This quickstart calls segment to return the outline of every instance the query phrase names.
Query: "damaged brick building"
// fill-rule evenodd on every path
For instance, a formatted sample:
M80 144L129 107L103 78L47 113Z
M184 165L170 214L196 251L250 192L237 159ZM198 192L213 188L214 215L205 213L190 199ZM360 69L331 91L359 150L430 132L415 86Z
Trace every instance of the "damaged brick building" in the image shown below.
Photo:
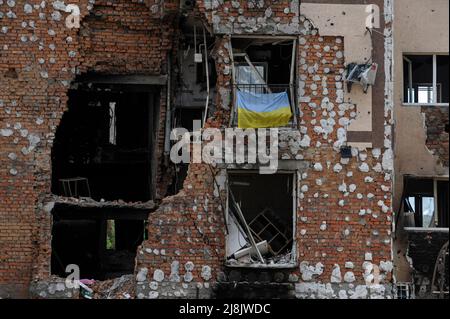
M368 6L365 1L280 0L276 1L74 0L68 1L0 0L0 298L79 298L79 291L64 284L75 264L96 298L298 298L357 299L398 297L397 282L409 292L417 273L411 274L410 252L412 239L405 234L400 203L417 195L422 204L423 194L403 194L403 175L424 175L401 167L401 157L410 155L395 152L408 137L397 131L403 124L394 117L403 111L424 114L427 130L422 132L424 145L445 169L425 176L443 189L448 185L448 82L436 75L433 80L412 80L405 96L429 96L430 102L404 100L395 76L403 77L402 57L433 50L403 48L398 62L394 17L399 1L377 0ZM171 161L172 129L181 127L194 132L193 120L200 120L204 129L239 127L238 92L257 94L286 94L292 116L288 124L277 128L278 171L274 174L258 174L264 163L175 164ZM442 202L438 231L427 230L426 240L439 248L435 260L442 247L434 238L448 233L448 198L435 187L433 199ZM448 47L437 50L431 61L448 63ZM235 140L236 148L251 142ZM417 214L423 222L423 206ZM436 266L434 260L425 272ZM423 229L411 233L424 234ZM438 86L440 102L436 100Z

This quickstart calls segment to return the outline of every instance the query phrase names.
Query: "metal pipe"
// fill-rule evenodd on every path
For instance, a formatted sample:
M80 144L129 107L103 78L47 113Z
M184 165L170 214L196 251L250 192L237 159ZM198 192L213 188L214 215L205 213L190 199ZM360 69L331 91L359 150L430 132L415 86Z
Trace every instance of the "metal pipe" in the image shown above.
M207 118L208 118L209 105L210 95L210 85L209 72L208 53L206 34L205 28L203 28L203 38L204 42L205 58L206 77L207 85L207 96L206 101L205 112L203 122L203 127L205 126Z
M232 83L233 97L233 101L231 107L231 112L229 126L230 128L234 124L236 111L236 96L237 92L236 87L236 78L235 65L233 49L232 43L231 38L231 36L228 42L229 46L229 53L231 61L232 67Z
M243 224L247 233L248 238L258 257L258 258L262 264L265 264L265 261L262 255L252 234L252 232L249 226L246 221L243 213L239 205L236 201L232 191L229 187L229 194L237 213L239 218Z
M170 152L170 147L171 115L171 65L172 63L170 53L168 55L168 67L167 74L168 72L167 85L166 109L165 130L165 137L164 152L167 156Z
M294 40L293 43L292 55L291 59L291 63L290 84L289 82L290 89L291 101L292 107L291 107L293 114L293 124L298 127L297 122L297 115L298 117L297 111L296 98L294 95L295 90L294 89L295 70L296 66L296 55L297 49L296 51L297 40Z

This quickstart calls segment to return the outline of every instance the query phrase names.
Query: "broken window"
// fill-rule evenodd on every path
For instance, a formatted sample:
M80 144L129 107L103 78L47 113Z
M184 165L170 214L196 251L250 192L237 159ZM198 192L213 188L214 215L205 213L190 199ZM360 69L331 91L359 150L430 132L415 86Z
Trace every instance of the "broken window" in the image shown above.
M253 66L249 66L248 64L244 63L240 63L236 65L236 76L238 89L243 91L259 93L264 93L265 89L264 85L268 82L268 78L267 63L252 63Z
M90 201L83 204L67 201L58 201L52 212L53 217L52 240L51 274L66 277L66 267L73 264L79 266L81 279L88 279L105 280L133 273L137 248L147 236L146 222L151 207L144 207L138 208L131 205L115 206L108 203L101 203Z
M203 119L204 115L204 108L188 108L177 108L174 113L174 117L173 121L174 125L174 128L184 128L190 132L194 132L194 121L197 121L197 123L201 123ZM184 163L175 164L175 172L173 182L169 190L169 194L175 194L183 189L184 180L186 179L189 167L189 164Z
M115 221L113 220L108 220L107 223L107 232L106 249L109 250L114 250L116 249L116 245L115 243L116 239L115 228Z
M407 177L405 181L403 202L406 215L411 217L409 221L407 221L407 225L412 227L427 228L448 228L449 226L448 220L449 214L448 180L411 178Z
M173 105L177 113L173 119L178 123L173 123L172 127L178 127L180 121L187 122L183 119L179 120L179 116L189 116L189 111L201 109L204 111L213 109L215 104L215 84L217 81L217 75L215 65L216 62L210 54L214 47L216 39L211 37L200 21L187 17L181 21L183 33L180 40L180 45L177 57L177 89ZM206 114L200 119L204 120ZM179 111L183 108L183 112ZM192 123L188 125L192 126Z
M229 212L227 216L228 235L227 240L227 264L231 266L285 266L295 264L294 247L293 242L295 207L295 197L294 174L261 175L256 173L240 172L229 174Z
M155 130L158 126L159 98L158 90L151 86L141 85L99 84L84 81L78 83L69 92L68 110L64 115L58 128L52 153L52 166L53 170L52 191L56 194L68 197L91 197L95 199L134 201L148 201L154 197L155 144L156 134Z
M196 107L190 108L184 107L186 108L177 108L174 113L174 118L173 122L174 124L174 128L184 128L190 132L193 132L194 128L194 121L202 121L204 114L204 108L200 108Z
M248 108L255 112L263 112L255 110L259 108L264 108L264 112L268 115L272 110L279 116L281 108L287 107L290 114L287 114L287 119L286 124L295 124L298 111L296 106L295 91L295 80L296 74L295 70L296 40L288 38L267 37L261 38L237 38L232 39L231 44L233 48L233 91L235 99L234 110L232 114L232 125L236 125L240 124L239 119L238 104L242 104L244 100L238 96L243 91L246 95L255 96L260 103L250 103L253 105ZM248 123L247 127L256 127L254 128L280 126L278 122L269 120L266 124L262 123ZM285 94L286 98L280 99L280 94ZM278 101L282 101L280 105L276 105ZM272 125L270 122L277 123Z
M449 55L406 55L403 57L404 63L404 103L409 104L422 104L436 105L443 104L448 105L449 101Z

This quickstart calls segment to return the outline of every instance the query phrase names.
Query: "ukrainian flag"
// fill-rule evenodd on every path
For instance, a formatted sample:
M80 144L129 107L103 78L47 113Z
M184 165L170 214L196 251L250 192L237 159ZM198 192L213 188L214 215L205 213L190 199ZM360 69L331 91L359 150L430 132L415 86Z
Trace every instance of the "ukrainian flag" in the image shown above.
M263 94L238 91L237 94L238 120L238 127L243 129L248 128L261 128L280 127L288 125L292 115L289 99L287 92L270 94Z

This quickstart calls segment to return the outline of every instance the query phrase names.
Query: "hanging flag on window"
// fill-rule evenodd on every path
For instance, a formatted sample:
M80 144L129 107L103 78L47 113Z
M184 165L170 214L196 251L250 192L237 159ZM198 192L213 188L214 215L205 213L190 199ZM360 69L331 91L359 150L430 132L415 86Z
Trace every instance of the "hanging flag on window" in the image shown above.
M270 94L251 93L249 92L238 91L237 94L238 120L238 128L261 128L280 127L288 125L292 115L289 99L287 92Z

